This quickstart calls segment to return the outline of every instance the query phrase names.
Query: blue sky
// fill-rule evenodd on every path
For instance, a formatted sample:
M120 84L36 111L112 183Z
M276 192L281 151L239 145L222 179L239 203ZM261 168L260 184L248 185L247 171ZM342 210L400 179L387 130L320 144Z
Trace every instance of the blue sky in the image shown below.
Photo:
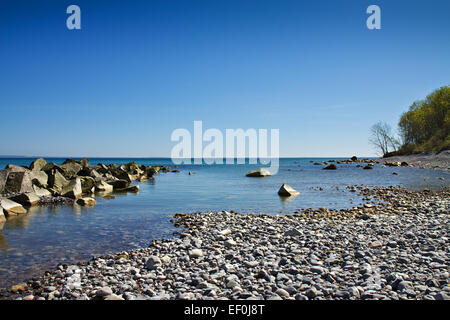
M368 143L369 127L380 119L396 126L400 115L415 100L423 98L433 90L450 82L450 2L446 0L420 1L349 1L289 1L239 0L172 1L168 0L130 1L45 1L1 0L0 5L0 68L1 154L63 156L101 156L146 157L169 156L174 143L169 140L172 130L179 128L193 129L193 120L202 120L204 128L253 128L280 129L280 156L371 156L375 153ZM75 3L81 7L81 30L67 30L66 25L66 7ZM373 3L381 7L381 30L368 30L366 8Z

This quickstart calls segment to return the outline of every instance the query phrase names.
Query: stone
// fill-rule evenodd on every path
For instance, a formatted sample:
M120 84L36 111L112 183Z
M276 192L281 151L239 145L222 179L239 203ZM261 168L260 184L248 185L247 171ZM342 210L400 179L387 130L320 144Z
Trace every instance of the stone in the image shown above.
M107 296L103 299L106 300L125 300L122 296L114 294L112 294Z
M0 170L0 194L2 194L4 190L5 187L8 174L8 171L4 170Z
M135 186L131 186L125 189L125 191L130 192L136 193L139 192L139 186L137 185L133 185Z
M336 170L337 168L338 167L334 164L329 164L329 165L323 168L323 170Z
M84 176L80 177L82 192L85 193L92 193L94 190L95 192L95 180L93 177L87 176Z
M52 193L48 190L44 188L39 187L35 185L34 184L33 189L35 194L39 197L51 197L52 195Z
M290 186L286 184L283 184L280 188L278 192L279 195L282 196L290 196L297 195L300 193L294 189Z
M98 297L105 297L113 294L112 289L110 287L106 287L106 286L97 290L95 294Z
M123 190L127 188L129 186L130 182L129 181L118 179L120 180L110 180L106 182L114 187L113 188L113 189L118 190Z
M68 159L59 167L64 171L63 176L64 174L65 178L70 179L76 176L77 176L78 172L82 170L82 165L73 160L69 159Z
M4 223L6 220L6 218L2 207L0 205L0 224ZM0 226L0 231L1 229L1 224Z
M95 191L108 193L113 191L113 186L104 181L100 180L95 182Z
M357 157L355 156L353 156L349 159L354 162L357 161Z
M110 173L116 178L120 180L124 180L128 182L129 183L131 183L133 179L132 178L126 171L119 168L114 168L116 169L110 169Z
M284 236L299 236L303 234L299 231L300 230L294 228L294 229L289 230L284 233Z
M232 234L232 231L228 228L226 229L225 229L219 232L220 235L225 236Z
M11 197L10 200L14 201L20 204L27 206L32 206L37 204L40 200L40 198L33 192L31 193L22 193L18 195Z
M230 248L236 245L237 245L236 241L232 240L234 239L229 239L227 240L226 240L224 244L225 244L226 247Z
M155 256L150 256L147 261L146 264L146 268L149 270L153 270L155 269L162 264L162 262L159 257Z
M48 171L48 187L58 192L61 192L65 186L66 186L70 183L69 182L58 170L55 169Z
M189 251L189 256L193 258L203 257L203 253L201 249L194 249Z
M20 204L8 199L1 199L0 201L0 205L3 209L4 212L8 215L14 215L27 213L26 209Z
M30 164L30 170L35 171L41 171L47 163L45 159L41 158L38 158Z
M363 168L364 170L368 170L373 169L373 166L372 166L368 164L369 165L364 166Z
M48 183L48 175L43 171L31 171L30 173L30 177L33 185L36 185L43 188L47 187Z
M249 177L266 177L271 176L271 174L267 169L261 168L259 169L253 170L247 173L246 176Z
M4 189L8 193L20 193L33 192L31 178L29 172L25 171L11 171L13 172L9 172L7 177L6 182Z
M81 181L79 177L76 177L76 178L69 181L68 185L64 187L61 193L62 196L74 199L77 199L81 197L82 193Z
M96 200L94 198L88 197L83 197L77 200L77 204L84 206L94 206L96 204Z

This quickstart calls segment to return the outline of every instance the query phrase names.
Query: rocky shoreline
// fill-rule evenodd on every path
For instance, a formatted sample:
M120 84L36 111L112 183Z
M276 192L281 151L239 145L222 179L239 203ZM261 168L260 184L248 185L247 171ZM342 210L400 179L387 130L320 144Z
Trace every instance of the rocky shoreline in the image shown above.
M362 195L367 202L363 206L344 210L306 209L294 215L240 214L233 212L181 213L173 216L173 223L182 229L176 238L153 241L150 247L94 258L88 262L75 265L58 265L56 269L42 276L12 287L10 299L37 300L102 299L106 300L163 299L293 299L297 300L320 299L419 299L436 300L449 299L450 293L449 265L450 260L448 215L450 210L450 190L432 191L411 191L396 187L378 187L348 186Z
M424 153L411 155L399 156L395 156L384 158L377 159L379 162L384 164L401 163L407 163L412 166L420 168L450 170L450 150L446 150L439 153Z
M132 185L133 181L141 181L154 180L153 175L163 172L168 172L170 168L163 166L151 166L139 165L133 162L120 165L112 164L107 165L100 163L92 167L86 158L79 160L67 159L60 165L51 162L47 163L46 159L40 158L31 163L30 166L20 166L8 164L4 170L0 170L0 224L10 217L27 213L28 208L35 205L72 205L91 206L96 204L95 196L105 197L114 192L139 192L139 185Z

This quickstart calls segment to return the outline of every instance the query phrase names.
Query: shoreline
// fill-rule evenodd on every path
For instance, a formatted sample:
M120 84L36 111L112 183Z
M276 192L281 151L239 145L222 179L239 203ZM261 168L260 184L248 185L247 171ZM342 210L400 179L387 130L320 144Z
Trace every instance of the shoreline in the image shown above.
M398 156L394 156L383 158L376 159L382 164L399 166L399 163L405 162L409 165L414 167L426 169L438 169L446 171L450 171L450 150L446 150L438 153L423 153L410 155Z
M61 264L48 274L12 287L14 292L2 299L64 300L69 299L143 300L149 299L345 299L447 299L450 295L449 282L448 214L450 206L450 191L412 191L396 187L369 187L355 186L356 190L368 201L364 206L338 210L321 209L306 209L295 215L243 214L227 212L176 214L171 222L184 230L172 238L153 241L149 248L136 249L99 257L70 266Z

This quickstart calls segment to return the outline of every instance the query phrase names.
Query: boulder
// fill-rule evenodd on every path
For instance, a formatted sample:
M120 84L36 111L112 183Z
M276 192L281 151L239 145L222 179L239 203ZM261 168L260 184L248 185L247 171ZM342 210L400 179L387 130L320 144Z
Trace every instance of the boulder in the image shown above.
M129 181L118 179L120 180L108 180L107 183L113 186L113 189L121 190L125 189L129 186L130 182L127 182Z
M113 186L104 181L100 180L95 182L95 191L102 192L112 192L113 190Z
M150 176L148 177L155 175L153 174L158 174L161 168L162 167L156 166L150 166L152 167L148 167L146 171L147 176Z
M12 165L14 164L9 164L4 168L9 172L22 172L29 171L28 168L22 166Z
M52 193L48 190L44 188L42 188L38 186L34 185L33 187L35 194L39 197L48 197L52 196Z
M4 189L8 193L18 193L31 192L33 191L31 178L29 173L28 170L27 171L17 172L18 171L9 172L7 178L6 183Z
M89 162L88 164L88 159L86 158L84 158L80 160L80 164L83 168L90 167Z
M323 168L323 170L336 170L337 168L338 167L334 164L329 164L329 165Z
M264 177L271 176L271 174L267 169L261 168L259 169L253 170L247 173L246 176L249 177Z
M0 231L2 227L1 225L6 221L6 218L4 212L3 213L3 209L0 205Z
M363 169L368 170L373 169L373 166L372 166L368 164L369 165L364 166Z
M110 173L116 178L120 180L125 180L129 182L130 183L133 181L132 177L125 171L119 168L112 168L114 169L110 169Z
M45 159L41 158L40 158L38 159L37 159L30 164L30 169L33 171L41 171L47 163Z
M56 191L62 191L63 188L69 184L69 181L61 174L59 170L55 169L54 169L49 172L48 177L48 187L49 187Z
M59 167L64 171L63 175L67 178L70 179L76 176L80 170L82 170L83 167L80 164L73 160L70 161L66 160L66 162Z
M139 186L137 185L133 185L135 186L131 186L125 189L125 191L129 192L138 193L139 191Z
M0 200L0 205L3 209L4 213L5 213L8 215L12 215L23 214L27 212L25 208L20 204L13 201L9 199L4 199Z
M5 170L0 170L0 194L2 194L5 187L8 174L9 173Z
M29 192L31 193L22 193L18 195L11 197L10 200L14 201L22 205L28 206L32 206L37 204L38 203L40 199L34 192Z
M88 197L83 197L77 200L77 204L84 206L92 206L96 204L96 200L94 198Z
M39 171L35 170L30 172L30 177L33 184L43 188L47 187L48 183L48 175L43 171Z
M82 176L84 177L80 177L82 190L83 193L91 193L95 191L95 179L89 176Z
M283 184L280 188L278 192L279 195L282 196L290 196L297 195L300 193L294 189L290 186L286 184Z
M353 156L349 159L352 161L357 161L357 157L355 156Z
M63 169L59 166L52 162L48 163L43 167L41 171L45 171L48 175L53 171L57 170L58 171L61 173L64 173Z
M77 199L81 197L82 193L81 181L79 177L76 178L71 180L70 180L67 186L64 187L61 193L62 197L67 197L73 199Z

